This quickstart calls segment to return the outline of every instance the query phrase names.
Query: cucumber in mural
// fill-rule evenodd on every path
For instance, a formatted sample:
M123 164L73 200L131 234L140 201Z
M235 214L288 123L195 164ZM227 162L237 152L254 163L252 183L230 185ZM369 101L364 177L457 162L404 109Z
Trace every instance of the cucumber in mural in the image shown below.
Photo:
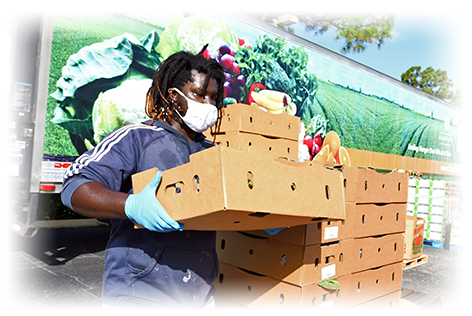
M144 119L144 98L154 72L162 60L181 49L196 53L208 42L205 58L216 58L222 65L226 72L225 103L255 103L274 113L288 112L299 117L306 127L306 136L320 143L330 130L337 133L343 146L349 148L403 156L458 163L457 146L459 116L453 108L438 100L418 94L399 84L395 84L323 54L307 45L298 44L231 17L192 16L174 15L170 17L140 18L121 15L90 18L84 24L82 17L59 16L55 17L52 50L48 108L48 118L44 152L49 154L78 155L96 145L104 135L124 125L136 123ZM64 139L61 135L66 135L70 142L55 142L54 139ZM321 146L311 153L311 159Z

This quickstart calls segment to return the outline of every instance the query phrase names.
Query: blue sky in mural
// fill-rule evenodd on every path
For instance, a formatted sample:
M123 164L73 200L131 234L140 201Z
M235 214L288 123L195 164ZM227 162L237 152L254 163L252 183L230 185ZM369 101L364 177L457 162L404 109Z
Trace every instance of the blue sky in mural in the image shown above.
M449 78L454 82L453 90L464 87L461 77L459 58L460 43L458 33L460 20L450 15L442 15L430 13L422 14L395 13L394 29L391 34L393 38L386 40L384 45L379 49L373 45L369 45L363 53L348 53L343 55L400 81L401 74L412 66L421 66L423 70L430 66L436 69L446 70ZM303 24L294 26L297 35L335 52L339 54L343 45L342 40L335 41L336 32L333 28L328 32L320 36L315 36L311 33L305 32Z

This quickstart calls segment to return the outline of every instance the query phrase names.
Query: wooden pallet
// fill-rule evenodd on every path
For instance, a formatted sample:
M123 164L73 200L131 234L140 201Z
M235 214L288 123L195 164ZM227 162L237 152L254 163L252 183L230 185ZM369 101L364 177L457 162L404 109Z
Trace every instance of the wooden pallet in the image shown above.
M428 256L427 255L423 255L417 258L407 260L403 260L403 270L404 270L419 266L420 265L426 264L428 260Z

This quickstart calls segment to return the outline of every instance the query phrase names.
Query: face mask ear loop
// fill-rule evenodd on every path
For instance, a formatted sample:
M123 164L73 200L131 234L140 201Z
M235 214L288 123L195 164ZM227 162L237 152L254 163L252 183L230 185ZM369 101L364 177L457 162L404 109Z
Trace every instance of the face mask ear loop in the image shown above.
M183 118L179 112L178 109L181 106L174 106L173 111L179 116L181 124L182 122L183 124ZM178 89L176 88L172 88L176 91L183 97L187 100L186 96ZM176 104L175 103L172 99L171 102L172 104Z

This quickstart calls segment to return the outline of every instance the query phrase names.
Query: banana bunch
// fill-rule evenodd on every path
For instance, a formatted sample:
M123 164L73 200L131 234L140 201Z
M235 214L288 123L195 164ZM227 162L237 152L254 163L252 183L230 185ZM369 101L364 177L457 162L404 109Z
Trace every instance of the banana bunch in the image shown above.
M252 91L251 96L253 99L255 104L271 113L279 114L285 111L292 115L295 115L297 108L295 104L291 102L290 96L282 92L277 91L273 90L269 90L263 89L258 92Z

